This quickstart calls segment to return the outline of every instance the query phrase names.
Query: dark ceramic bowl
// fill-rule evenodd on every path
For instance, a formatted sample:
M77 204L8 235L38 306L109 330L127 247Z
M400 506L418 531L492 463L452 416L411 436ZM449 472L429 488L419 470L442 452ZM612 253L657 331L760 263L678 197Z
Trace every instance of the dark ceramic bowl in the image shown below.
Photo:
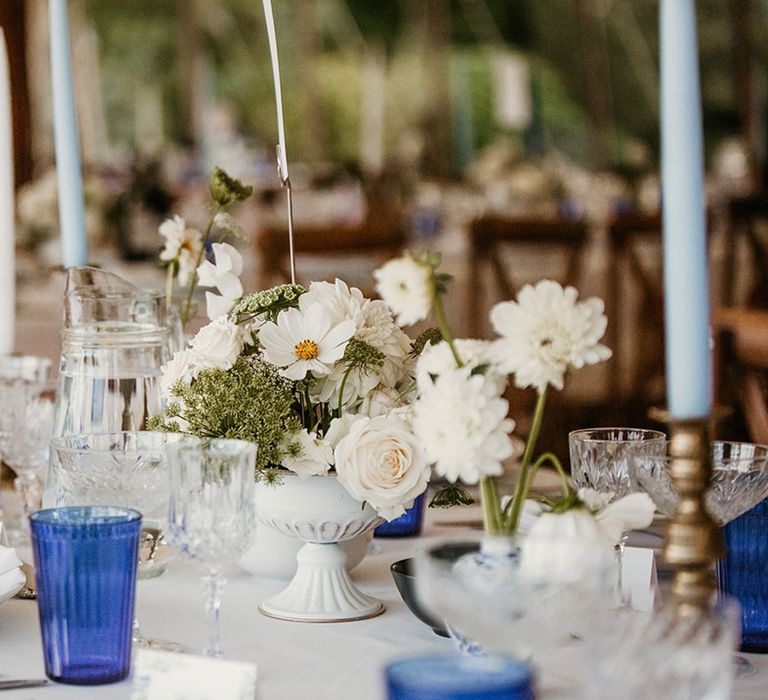
M416 594L416 578L414 574L414 558L408 558L396 562L391 565L390 569L397 588L408 609L421 621L431 627L436 634L445 637L449 636L443 622L435 619L427 612L421 606Z

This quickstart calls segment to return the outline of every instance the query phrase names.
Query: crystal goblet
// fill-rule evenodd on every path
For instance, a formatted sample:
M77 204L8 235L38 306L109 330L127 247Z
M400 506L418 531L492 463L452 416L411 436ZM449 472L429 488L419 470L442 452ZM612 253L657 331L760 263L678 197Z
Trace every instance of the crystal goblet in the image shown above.
M768 496L768 446L737 442L714 441L711 448L711 460L712 474L710 486L706 496L707 509L721 527L746 512ZM671 458L666 455L666 446L662 454L634 454L632 458L633 479L653 500L660 512L669 517L673 516L677 508L679 497L670 476L669 469Z
M168 531L171 541L184 553L201 564L205 572L202 579L204 588L209 640L203 654L219 658L223 655L220 637L220 617L221 595L226 582L223 573L225 567L236 562L250 546L255 533L254 505L256 445L246 441L223 439L200 440L195 438L185 438L167 446L171 492L169 504Z
M621 498L638 489L632 478L631 471L631 460L634 455L664 455L666 451L666 435L659 431L643 429L610 427L577 430L569 434L571 477L577 487L592 489L608 497L610 502ZM622 606L626 606L628 602L624 597L622 572L623 554L628 533L623 533L617 545L617 564L618 572L617 588Z
M155 576L162 572L157 565L163 519L169 498L169 484L166 454L166 445L180 438L180 435L158 432L122 432L72 435L54 438L51 442L56 486L55 497L57 506L86 505L116 505L138 510L143 516L142 530L139 540L139 579ZM143 637L137 618L134 623L134 645L178 651L182 648L176 643Z

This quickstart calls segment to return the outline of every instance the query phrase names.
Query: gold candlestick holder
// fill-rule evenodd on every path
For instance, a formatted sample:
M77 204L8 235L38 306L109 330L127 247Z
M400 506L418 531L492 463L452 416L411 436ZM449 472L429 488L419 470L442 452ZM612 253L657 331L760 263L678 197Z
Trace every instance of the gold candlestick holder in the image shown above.
M705 497L710 484L711 472L710 441L710 417L685 420L674 419L665 411L653 411L653 417L668 423L670 436L669 452L670 462L669 472L675 488L679 495L678 507L668 527L663 554L667 562L676 568L671 590L672 603L676 606L680 616L697 615L710 609L717 589L713 565L724 553L724 546L719 527L706 508Z

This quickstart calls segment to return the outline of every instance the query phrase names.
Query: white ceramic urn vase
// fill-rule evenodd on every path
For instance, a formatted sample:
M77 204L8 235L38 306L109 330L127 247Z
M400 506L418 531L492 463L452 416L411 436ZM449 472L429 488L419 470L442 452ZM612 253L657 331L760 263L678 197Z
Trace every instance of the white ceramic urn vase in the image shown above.
M256 516L259 523L305 542L297 555L297 571L285 589L259 606L262 614L282 619L307 622L337 622L364 619L381 614L385 608L380 601L361 592L348 575L346 553L339 543L356 537L376 527L382 520L371 506L353 498L334 475L303 478L288 472L278 486L257 484Z

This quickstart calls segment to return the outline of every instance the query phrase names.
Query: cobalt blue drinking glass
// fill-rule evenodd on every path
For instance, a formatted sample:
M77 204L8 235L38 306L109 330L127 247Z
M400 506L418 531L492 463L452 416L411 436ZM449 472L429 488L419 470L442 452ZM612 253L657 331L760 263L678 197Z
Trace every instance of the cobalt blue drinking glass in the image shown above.
M46 675L54 681L80 685L91 685L115 682L125 678L130 670L131 642L141 514L129 508L105 506L75 506L38 511L30 516L38 602Z
M507 657L492 655L468 656L444 655L416 657L393 662L386 667L387 700L534 700L532 672L528 666Z
M768 653L768 535L768 498L744 514L731 521L723 530L727 553L718 563L717 569L720 593L738 598L742 611L742 651Z
M407 537L421 535L424 513L424 504L426 493L425 491L415 499L412 507L406 510L403 515L389 522L385 522L377 527L374 533L376 537Z

